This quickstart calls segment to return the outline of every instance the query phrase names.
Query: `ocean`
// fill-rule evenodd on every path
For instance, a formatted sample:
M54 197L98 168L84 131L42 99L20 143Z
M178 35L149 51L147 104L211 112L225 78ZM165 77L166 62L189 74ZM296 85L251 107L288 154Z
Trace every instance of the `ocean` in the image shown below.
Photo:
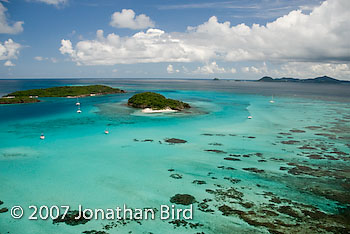
M126 90L128 93L80 98L82 114L77 114L76 99L62 98L42 98L40 103L7 105L0 105L0 202L0 209L7 208L0 216L0 233L20 234L33 233L244 233L345 233L350 230L350 152L350 85L282 83L267 83L229 80L149 79L13 79L0 81L0 96L19 90L67 85L103 84ZM80 223L70 222L55 222L49 217L44 220L37 214L38 220L28 219L35 209L28 206L48 206L70 206L71 211L78 210L79 205L92 209L113 209L125 205L131 208L153 208L156 214L154 220L110 220L99 218ZM189 103L192 107L189 111L163 114L146 114L125 105L133 94L145 91L156 92L168 97ZM175 194L191 195L193 207L193 219L160 219L160 205L184 209L190 206L174 202ZM19 219L11 218L11 209L15 206L22 206L24 216ZM186 143L173 144L165 141L170 138L183 139ZM45 140L38 139L43 132ZM109 135L103 134L107 128Z

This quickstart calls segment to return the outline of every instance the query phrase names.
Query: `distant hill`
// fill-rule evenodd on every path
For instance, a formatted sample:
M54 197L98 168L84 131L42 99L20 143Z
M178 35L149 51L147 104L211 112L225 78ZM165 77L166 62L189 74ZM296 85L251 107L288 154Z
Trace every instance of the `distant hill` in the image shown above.
M350 81L339 80L331 77L325 76L313 78L306 79L292 78L284 78L286 77L280 78L274 78L266 76L258 80L258 82L289 82L308 83L320 83L335 84L346 83L350 83Z

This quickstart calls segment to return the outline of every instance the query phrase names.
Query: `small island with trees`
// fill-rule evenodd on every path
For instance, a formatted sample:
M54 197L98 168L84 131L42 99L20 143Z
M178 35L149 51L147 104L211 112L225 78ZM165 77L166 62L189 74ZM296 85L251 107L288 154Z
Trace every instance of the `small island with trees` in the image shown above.
M91 96L103 95L119 93L125 93L125 91L117 88L113 88L108 86L102 85L89 85L87 86L68 86L54 87L42 89L33 89L13 92L0 98L0 104L9 104L26 103L30 103L41 102L38 98L43 97L64 97L71 98Z
M144 110L142 112L148 113L161 112L171 112L180 111L191 107L189 104L184 102L172 99L167 98L160 94L152 92L146 92L142 93L136 94L135 95L131 97L128 101L128 106L130 106L136 108L140 108Z

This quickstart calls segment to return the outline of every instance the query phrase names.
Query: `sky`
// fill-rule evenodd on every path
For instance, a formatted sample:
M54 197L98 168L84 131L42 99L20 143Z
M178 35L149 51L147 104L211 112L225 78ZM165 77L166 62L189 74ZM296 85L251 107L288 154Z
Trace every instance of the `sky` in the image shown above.
M263 76L308 78L326 75L339 79L350 80L350 0L213 0L131 0L127 1L107 0L0 0L0 78L203 78L258 79Z

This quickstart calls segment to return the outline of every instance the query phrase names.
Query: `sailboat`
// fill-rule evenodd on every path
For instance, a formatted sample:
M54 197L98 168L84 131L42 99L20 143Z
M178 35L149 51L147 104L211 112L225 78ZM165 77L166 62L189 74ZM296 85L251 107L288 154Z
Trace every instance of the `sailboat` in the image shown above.
M76 106L80 106L79 98L77 98Z
M248 119L252 119L253 117L252 116L248 116Z
M45 138L44 134L42 133L40 137L41 140L44 140Z
M79 105L77 112L77 113L81 113L82 111L81 112L80 107Z
M104 132L105 134L109 134L109 132L107 128Z
M273 95L270 101L268 102L273 103L275 102L273 98Z

